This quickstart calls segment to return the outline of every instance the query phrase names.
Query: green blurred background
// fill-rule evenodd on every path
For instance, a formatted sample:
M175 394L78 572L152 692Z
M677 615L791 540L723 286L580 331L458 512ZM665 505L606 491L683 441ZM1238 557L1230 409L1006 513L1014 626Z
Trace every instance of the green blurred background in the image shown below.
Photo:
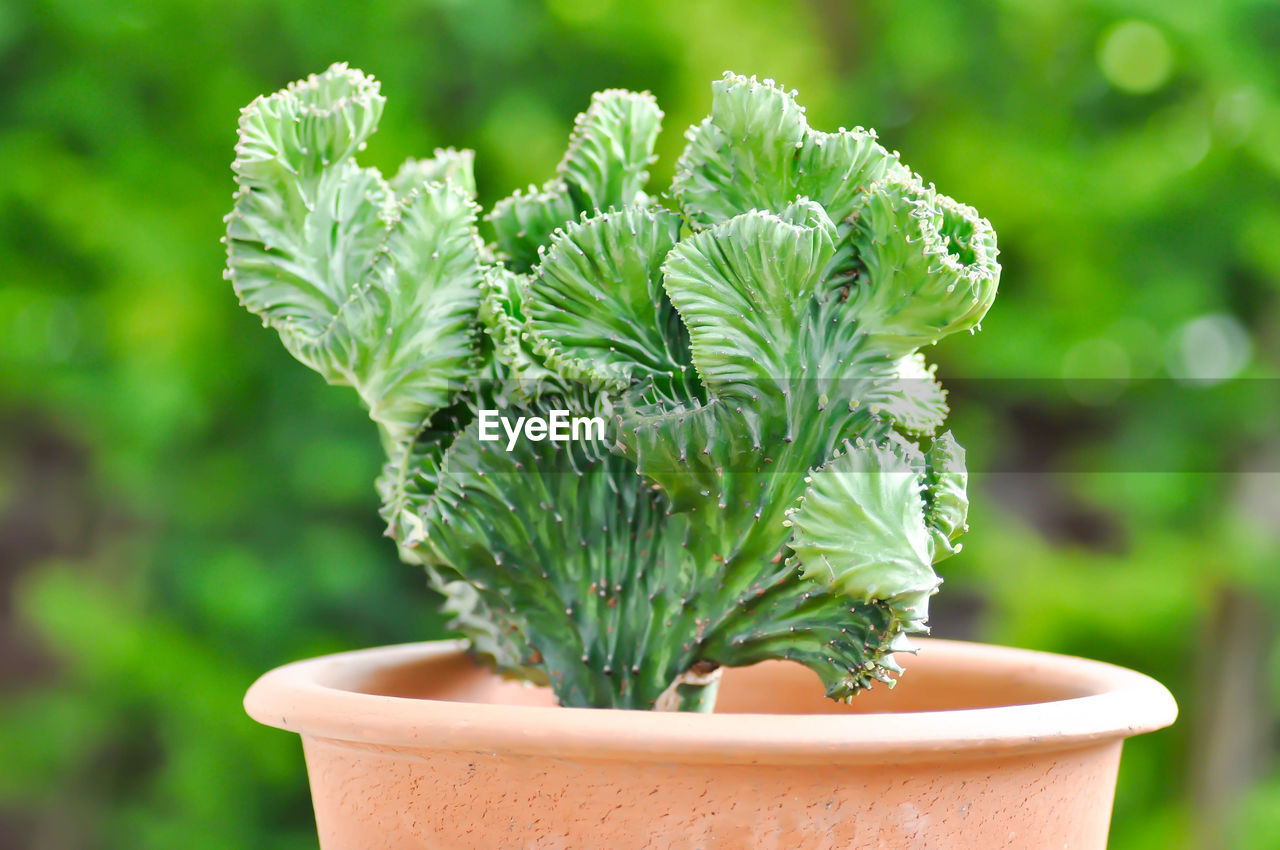
M920 173L993 220L1003 249L1003 290L981 333L937 348L943 380L958 378L953 423L978 471L966 554L946 563L935 632L1087 655L1149 671L1170 685L1183 708L1176 727L1127 744L1113 826L1113 848L1280 848L1276 622L1280 604L1280 356L1280 6L1271 0L757 2L447 0L400 2L10 0L0 4L0 822L0 848L315 848L300 748L294 737L250 723L238 702L256 673L305 655L443 634L424 582L381 537L372 482L380 460L375 432L346 391L325 387L240 308L220 273L237 110L254 97L342 59L380 78L389 104L365 161L391 170L406 156L450 144L474 148L483 202L550 175L573 119L596 88L650 88L668 114L654 184L666 185L686 127L709 110L709 83L727 69L773 77L798 90L816 126L870 125ZM1211 386L1178 383L1186 378L1237 379Z

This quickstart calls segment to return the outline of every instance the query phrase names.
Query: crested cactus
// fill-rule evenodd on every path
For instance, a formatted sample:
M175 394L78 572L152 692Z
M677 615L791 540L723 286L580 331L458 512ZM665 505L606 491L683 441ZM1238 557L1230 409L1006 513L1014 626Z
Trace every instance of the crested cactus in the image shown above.
M563 705L709 710L719 668L781 657L813 668L832 697L842 699L900 672L893 659L926 624L936 562L958 551L967 508L963 449L941 428L948 407L919 349L955 332L975 329L995 296L999 272L993 230L974 210L937 193L862 129L825 133L810 128L795 96L770 82L729 75L714 84L712 114L692 129L668 193L646 186L662 114L649 94L603 91L578 118L556 177L479 214L469 152L440 151L430 160L409 160L390 181L354 160L378 122L383 100L374 81L356 71L338 65L244 109L234 169L239 187L227 228L228 274L243 304L276 330L289 351L332 383L353 386L379 428L388 459L378 483L387 529L405 560L422 565L476 651L506 673L550 685ZM556 439L566 417L604 423L603 433Z

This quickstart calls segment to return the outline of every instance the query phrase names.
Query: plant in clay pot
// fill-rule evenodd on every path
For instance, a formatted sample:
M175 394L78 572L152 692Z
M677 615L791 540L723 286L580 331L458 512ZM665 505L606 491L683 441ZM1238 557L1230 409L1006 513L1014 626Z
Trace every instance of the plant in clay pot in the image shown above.
M621 751L613 768L641 775L578 775L565 799L576 813L537 819L518 803L504 816L518 846L593 846L578 816L592 808L586 788L678 788L653 772L717 756L663 753L662 735L696 735L703 746L734 726L728 715L679 719L662 711L712 712L726 667L767 691L785 686L858 705L874 682L894 684L940 583L933 564L959 551L968 508L964 451L943 427L947 402L920 350L953 333L975 330L995 297L999 273L994 230L974 210L935 191L861 128L825 133L810 128L794 94L771 82L729 75L713 85L712 115L691 129L672 187L662 194L646 186L662 114L649 94L603 91L577 120L556 177L480 212L469 153L450 150L404 164L390 180L355 160L379 121L383 100L373 79L340 64L245 108L234 167L239 189L227 222L228 274L243 304L274 329L292 354L332 383L353 387L377 427L388 458L377 484L388 532L405 561L422 565L480 666L439 667L458 650L428 645L383 667L361 659L323 689L409 713L411 732L399 740L374 719L351 737L389 752L425 746L435 795L473 782L450 774L460 754L490 753L487 791L467 799L493 813L496 798L567 780L551 767L593 742L648 735L653 758ZM324 847L495 846L492 832L467 832L438 805L369 839L370 811L404 803L369 799L339 817L321 811L331 781L317 775L360 770L325 722L307 727L306 689L268 699L269 674L248 698L254 716L304 734ZM543 767L521 743L438 743L456 722L457 699L517 713L494 718L494 735L550 711L570 727ZM689 846L753 846L810 833L779 818L749 841L732 831L748 811L694 817ZM671 846L671 831L623 829L607 846ZM384 790L413 778L402 763L374 782ZM742 701L726 683L722 711L768 710ZM821 688L793 678L802 666L817 675ZM813 756L797 752L781 768L801 767ZM506 705L545 698L559 709ZM420 673L427 684L407 686L405 669ZM743 761L721 741L725 765ZM583 708L657 710L582 714ZM803 821L827 830L829 814ZM511 679L547 687L523 691Z

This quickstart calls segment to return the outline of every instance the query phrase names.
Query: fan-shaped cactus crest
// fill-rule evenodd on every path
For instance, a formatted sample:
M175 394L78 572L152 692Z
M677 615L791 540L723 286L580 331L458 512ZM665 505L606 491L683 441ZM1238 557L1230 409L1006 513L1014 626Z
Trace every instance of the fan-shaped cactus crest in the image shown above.
M947 403L919 349L947 335L976 328L995 296L999 273L994 231L974 210L936 192L861 128L827 133L811 128L794 94L768 81L729 75L714 84L711 116L692 128L669 189L647 184L662 115L649 93L602 91L578 119L555 177L480 212L469 151L440 150L430 159L408 161L389 179L355 161L382 114L383 99L373 79L340 65L249 104L241 116L235 208L227 218L228 275L243 304L277 332L289 351L332 383L353 386L379 430L388 458L378 484L388 531L404 559L422 565L476 651L508 673L549 684L566 706L709 709L715 668L784 657L813 668L833 698L845 698L900 671L891 655L925 627L938 561L958 551L968 505L963 450L943 427ZM603 434L572 434L574 420L604 422Z

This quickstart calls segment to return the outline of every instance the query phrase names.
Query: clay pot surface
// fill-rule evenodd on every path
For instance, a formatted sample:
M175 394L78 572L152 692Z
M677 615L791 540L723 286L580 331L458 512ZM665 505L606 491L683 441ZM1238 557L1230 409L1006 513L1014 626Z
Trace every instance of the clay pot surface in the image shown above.
M815 674L798 665L778 661L725 671L716 712L710 715L556 707L549 691L502 679L475 666L453 641L376 648L301 661L266 673L248 692L244 705L254 720L302 735L322 850L433 850L697 848L701 850L868 848L960 848L968 850L1105 847L1122 739L1170 725L1177 707L1164 686L1136 672L1084 659L964 642L919 639L920 654L898 658L907 671L894 689L877 688L844 705L827 700Z

